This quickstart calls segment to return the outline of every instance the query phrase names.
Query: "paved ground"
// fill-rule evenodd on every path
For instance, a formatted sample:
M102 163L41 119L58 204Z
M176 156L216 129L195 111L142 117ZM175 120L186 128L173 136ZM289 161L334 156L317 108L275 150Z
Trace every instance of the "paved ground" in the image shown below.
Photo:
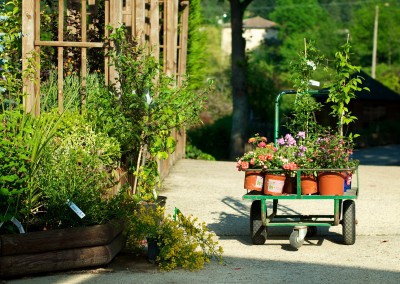
M297 252L291 248L288 240L291 228L278 229L271 228L266 244L261 246L251 245L249 237L249 201L243 199L243 172L235 171L235 163L186 160L179 161L165 181L163 195L168 196L166 211L171 214L175 206L185 214L192 214L208 224L209 228L215 231L225 251L225 261L223 265L213 262L203 270L196 272L177 270L170 272L160 272L143 258L121 254L107 267L12 280L8 283L182 283L247 283L251 282L274 283L290 282L301 283L400 283L400 154L400 145L359 150L353 155L360 159L363 165L359 167L360 193L357 203L357 239L355 245L349 246L341 244L341 226L320 230L317 236L307 240ZM333 201L303 201L279 202L280 212L296 212L305 214L332 213Z

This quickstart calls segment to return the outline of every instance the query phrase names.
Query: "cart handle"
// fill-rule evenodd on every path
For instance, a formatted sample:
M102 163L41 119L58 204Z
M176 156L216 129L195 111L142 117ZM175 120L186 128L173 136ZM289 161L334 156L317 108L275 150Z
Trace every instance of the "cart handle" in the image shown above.
M274 129L274 144L276 145L279 133L279 127L280 123L279 114L279 102L282 95L287 94L297 94L297 91L295 90L284 90L277 95L275 101L275 117L274 124L275 122ZM323 89L325 90L310 90L306 93L313 95L322 94L329 94L329 90L327 89Z

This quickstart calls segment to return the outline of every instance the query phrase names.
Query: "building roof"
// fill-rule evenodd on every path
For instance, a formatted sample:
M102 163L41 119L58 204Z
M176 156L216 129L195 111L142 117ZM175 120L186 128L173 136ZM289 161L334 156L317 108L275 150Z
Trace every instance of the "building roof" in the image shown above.
M363 71L358 72L360 73L353 74L353 76L360 76L364 78L363 82L361 86L364 87L368 87L371 91L364 90L357 92L356 95L357 99L362 100L369 100L392 101L400 101L400 94L397 93L371 77Z
M251 18L250 18L243 20L243 28L246 29L266 29L271 28L278 25L275 22L265 19L259 16Z
M278 24L269 20L263 18L259 16L251 18L250 18L243 20L243 28L246 29L268 29L277 26ZM223 24L223 27L228 28L230 28L231 25L229 21L228 23Z

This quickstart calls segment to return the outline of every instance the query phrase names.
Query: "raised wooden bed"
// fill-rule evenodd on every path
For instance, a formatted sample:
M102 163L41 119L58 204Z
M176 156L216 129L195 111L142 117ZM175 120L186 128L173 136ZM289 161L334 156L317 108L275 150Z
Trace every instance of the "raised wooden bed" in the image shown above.
M123 245L123 223L115 221L107 224L76 228L44 231L21 234L0 235L0 278L20 276L38 273L49 272L103 265L109 263L121 249Z

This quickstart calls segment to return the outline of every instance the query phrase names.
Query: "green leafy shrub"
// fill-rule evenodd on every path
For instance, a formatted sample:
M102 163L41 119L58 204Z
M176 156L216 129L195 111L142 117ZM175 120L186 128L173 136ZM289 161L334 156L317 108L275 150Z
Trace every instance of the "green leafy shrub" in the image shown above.
M231 128L232 118L231 116L226 116L217 120L212 124L199 127L193 128L188 129L187 134L188 141L202 151L207 153L214 157L217 160L229 160L229 146L228 148Z
M127 136L126 143L121 144L128 155L129 160L124 161L129 169L134 173L136 178L133 188L133 192L145 200L155 200L156 196L155 192L159 184L159 173L155 163L159 159L165 159L175 150L176 142L171 133L174 129L182 129L193 125L199 122L199 115L205 104L205 93L196 93L190 90L187 81L183 80L179 86L174 76L169 76L162 72L161 64L135 39L131 37L124 26L114 29L109 39L117 49L112 49L109 55L118 75L115 79L115 83L111 88L115 98L118 98L118 103L112 106L113 110L124 118L120 121L125 122L123 127Z
M195 146L190 144L187 144L186 147L186 158L190 159L207 160L211 161L215 161L215 158L211 155L203 152Z
M28 227L34 216L42 207L41 192L38 186L36 176L42 164L45 160L46 148L54 136L60 121L61 116L56 112L49 114L44 114L37 118L25 113L21 106L15 109L6 111L0 114L1 123L0 127L2 148L0 154L2 160L1 173L1 182L0 203L5 205L1 207L1 219L5 222L11 220L12 217L16 218Z
M49 226L58 227L69 227L81 225L101 224L109 220L108 211L110 200L114 197L108 197L107 190L116 184L111 175L112 170L118 168L120 156L120 148L117 140L102 133L96 133L90 124L86 122L83 116L76 113L68 113L63 117L62 124L52 142L47 146L46 158L37 175L38 185L43 193L44 206L42 218ZM67 201L72 201L87 215L81 219L67 206Z
M26 117L21 111L7 111L0 115L0 203L1 212L0 217L0 223L10 220L14 217L21 220L21 216L19 211L21 196L25 194L27 190L30 177L29 171L31 166L30 153L26 138L32 130L32 120L26 118ZM13 226L9 227L11 231Z
M215 239L215 234L209 230L204 222L200 223L197 218L190 216L185 216L180 212L173 216L169 215L164 218L164 210L161 206L156 207L152 206L140 206L128 223L128 248L132 249L136 245L142 240L146 239L151 240L155 240L160 249L160 252L157 258L157 263L162 270L171 270L180 267L193 271L203 268L205 263L209 263L212 258L217 258L222 264L222 259L223 249Z

